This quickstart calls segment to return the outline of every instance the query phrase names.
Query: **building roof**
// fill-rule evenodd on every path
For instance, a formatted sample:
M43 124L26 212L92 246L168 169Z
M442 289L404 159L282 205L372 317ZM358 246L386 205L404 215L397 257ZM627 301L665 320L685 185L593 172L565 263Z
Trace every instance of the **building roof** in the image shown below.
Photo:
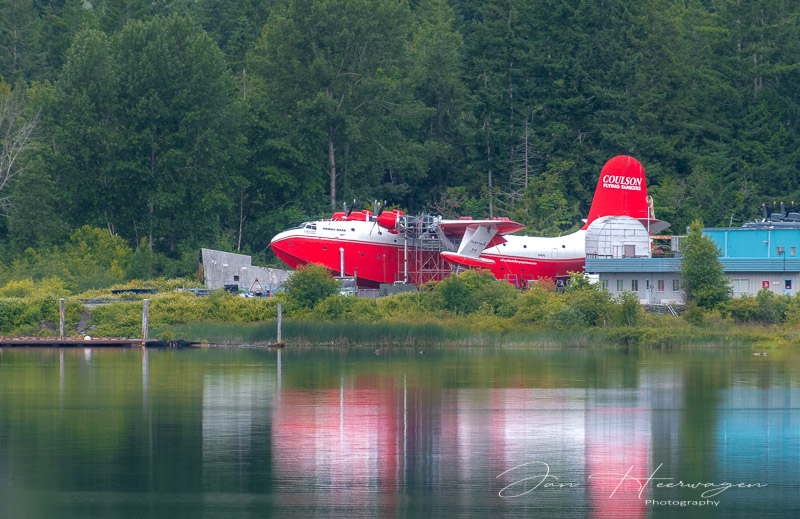
M621 273L640 272L644 273L677 272L681 270L680 258L587 258L586 262L585 271L591 273ZM800 258L788 258L759 259L755 258L719 258L725 272L800 272Z

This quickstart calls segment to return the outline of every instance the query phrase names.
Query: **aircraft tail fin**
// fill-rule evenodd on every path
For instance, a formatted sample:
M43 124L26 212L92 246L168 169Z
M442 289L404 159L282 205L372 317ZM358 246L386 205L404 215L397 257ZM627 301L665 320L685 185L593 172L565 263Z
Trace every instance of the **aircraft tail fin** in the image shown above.
M639 161L632 157L621 155L609 160L602 169L588 217L582 229L587 229L590 224L598 218L605 216L628 216L639 219L647 219L651 217L649 207L644 168Z

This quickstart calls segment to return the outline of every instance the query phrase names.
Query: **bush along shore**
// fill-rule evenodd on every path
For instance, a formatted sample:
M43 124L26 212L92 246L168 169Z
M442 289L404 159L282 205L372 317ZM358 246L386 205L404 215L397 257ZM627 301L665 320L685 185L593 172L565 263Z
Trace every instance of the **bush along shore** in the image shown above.
M778 296L763 292L756 297L730 300L712 311L690 305L679 317L645 312L632 293L615 299L577 274L564 292L556 291L552 283L541 281L533 289L519 290L484 273L470 271L422 286L420 291L376 299L339 296L338 284L320 266L303 269L294 275L287 291L269 299L240 297L217 290L204 298L179 288L198 287L197 283L181 279L126 283L73 295L55 279L10 281L0 288L0 335L58 336L59 308L58 297L65 297L67 333L74 336L88 334L98 337L140 337L143 297L150 300L150 337L168 340L181 339L193 342L268 344L275 340L278 303L282 305L284 343L295 344L354 345L369 344L403 345L421 343L485 346L513 345L566 346L618 345L622 346L675 347L690 345L721 345L748 346L761 350L792 344L800 335L800 296ZM157 289L159 293L144 295L117 292L135 288Z

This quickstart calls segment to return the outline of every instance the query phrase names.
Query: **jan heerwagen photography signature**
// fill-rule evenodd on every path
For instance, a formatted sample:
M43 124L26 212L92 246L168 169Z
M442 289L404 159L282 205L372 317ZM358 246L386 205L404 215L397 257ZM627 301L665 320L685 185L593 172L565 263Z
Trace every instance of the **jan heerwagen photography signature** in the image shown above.
M631 488L637 491L638 499L646 498L645 490L659 487L663 489L685 488L699 491L697 498L704 500L717 496L733 488L742 489L761 488L769 486L765 483L755 482L735 482L685 481L679 478L669 477L662 471L663 463L659 464L646 478L639 478L632 475L634 469L633 465L625 472L599 472L586 475L586 483L564 481L557 475L552 472L549 464L542 461L529 461L515 466L497 475L496 479L511 481L498 491L500 498L519 498L543 489L563 489L578 488L602 482L602 487L609 490L608 500L624 490L630 492ZM683 501L646 499L648 505L710 505L717 506L720 501Z

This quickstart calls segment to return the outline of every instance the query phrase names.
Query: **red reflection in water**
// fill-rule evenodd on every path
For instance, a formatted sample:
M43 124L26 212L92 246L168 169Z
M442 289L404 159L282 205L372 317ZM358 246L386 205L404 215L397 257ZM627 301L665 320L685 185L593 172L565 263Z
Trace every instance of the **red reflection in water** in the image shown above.
M442 485L457 492L460 505L512 510L517 506L529 506L539 500L548 506L585 500L597 518L644 518L648 490L641 493L639 483L648 479L650 430L649 412L642 409L593 409L582 389L496 388L486 390L426 391L416 387L405 392L401 382L387 376L345 378L339 388L309 390L285 389L276 397L272 428L273 473L285 485L278 497L330 509L355 508L377 512L386 518L407 506L407 498L427 485ZM548 483L575 483L575 487L536 491L511 501L498 496L488 503L485 492L543 472L543 464L526 466L496 480L497 475L531 461L547 463L553 470ZM516 486L514 493L530 487Z
M595 518L643 518L646 512L645 503L649 490L640 491L648 477L649 417L649 413L644 409L594 409L587 412L586 443L586 451L588 498L592 505Z
M273 460L276 473L293 484L306 486L303 490L314 494L316 499L328 505L349 507L376 504L385 512L394 509L400 476L398 460L402 453L403 415L402 388L398 390L391 379L370 376L350 379L341 388L314 390L284 390L277 399L273 420Z

